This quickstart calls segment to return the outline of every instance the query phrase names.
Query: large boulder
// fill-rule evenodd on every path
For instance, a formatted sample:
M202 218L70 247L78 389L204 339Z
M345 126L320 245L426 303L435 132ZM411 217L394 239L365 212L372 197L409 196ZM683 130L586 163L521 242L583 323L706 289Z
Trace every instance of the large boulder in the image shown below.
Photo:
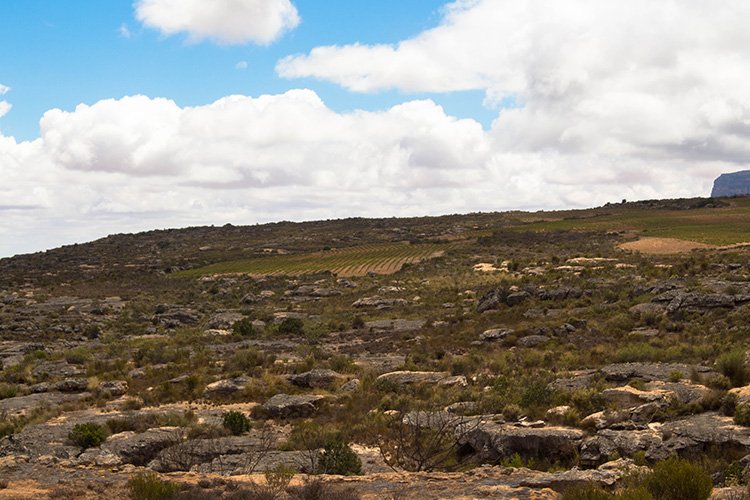
M460 443L471 447L479 456L483 460L492 462L511 457L517 454L524 459L544 460L566 462L574 459L578 454L578 450L585 434L579 429L560 427L526 428L492 421L483 421L476 425L470 423L459 425L455 430Z
M181 429L174 427L151 428L142 433L136 434L129 432L113 436L103 443L102 448L110 451L120 457L123 462L139 466L146 466L160 451L181 441L182 437Z
M263 404L260 408L272 417L277 418L303 418L312 414L316 409L318 403L325 397L318 395L299 395L277 394Z
M483 295L479 300L477 307L477 313L482 313L489 310L496 309L501 305L505 303L508 293L501 285L497 287L493 288Z
M164 326L166 328L178 328L185 325L196 325L199 321L198 313L191 309L186 308L184 309L174 309L155 315L155 322L160 325Z
M712 449L718 449L728 455L747 453L750 449L750 428L735 425L731 418L712 414L700 414L677 420L661 423L650 424L648 428L643 430L601 430L594 436L586 440L581 447L580 461L583 466L594 466L605 461L615 452L623 457L629 457L639 451L644 451L647 459L654 461L664 460L672 454L698 456Z

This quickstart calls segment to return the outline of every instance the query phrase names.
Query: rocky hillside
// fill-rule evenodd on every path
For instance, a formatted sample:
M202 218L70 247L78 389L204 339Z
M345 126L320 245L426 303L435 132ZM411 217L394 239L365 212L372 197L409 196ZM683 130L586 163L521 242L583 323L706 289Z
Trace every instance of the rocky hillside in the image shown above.
M746 246L709 246L687 253L640 254L621 247L643 236L665 235L741 243L742 231L725 229L748 215L745 200L636 201L582 211L455 215L436 218L367 219L183 229L111 236L98 241L0 261L0 498L144 498L142 490L165 488L165 498L410 498L575 498L576 487L600 488L599 494L650 487L649 479L676 468L706 482L715 495L745 492L750 449L750 383L746 340L750 331L750 256ZM311 264L338 254L337 269L358 269L381 248L412 247L427 245L448 245L373 273L338 275ZM242 271L260 261L280 266L263 274Z

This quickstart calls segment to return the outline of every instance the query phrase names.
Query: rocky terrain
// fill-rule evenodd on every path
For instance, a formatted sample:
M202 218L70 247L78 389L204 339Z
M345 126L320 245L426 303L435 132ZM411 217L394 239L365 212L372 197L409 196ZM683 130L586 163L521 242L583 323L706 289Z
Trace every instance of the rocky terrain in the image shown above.
M625 245L655 230L632 229L634 217L680 217L699 236L717 237L723 218L745 221L736 200L666 200L628 203L581 212L480 214L412 219L366 219L173 230L113 236L94 242L0 260L0 498L139 498L133 482L145 478L176 487L173 498L318 498L303 488L326 488L328 498L489 498L560 499L571 486L593 483L611 491L625 488L627 478L676 456L696 465L712 479L715 498L740 498L747 491L745 467L750 464L750 373L747 366L747 337L750 332L750 255L745 247L702 247L690 252L647 255ZM321 250L398 243L413 245L439 241L452 241L450 249L418 262L393 264L391 274L336 275L330 272L214 273L208 265L283 255L322 255Z

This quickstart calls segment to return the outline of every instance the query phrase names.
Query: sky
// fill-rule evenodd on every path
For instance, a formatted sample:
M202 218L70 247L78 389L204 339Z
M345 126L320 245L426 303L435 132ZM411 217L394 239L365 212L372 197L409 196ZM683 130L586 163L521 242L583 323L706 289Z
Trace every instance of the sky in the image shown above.
M351 1L313 0L6 0L0 7L0 258L93 240L109 234L175 227L366 217L417 216L490 211L584 208L622 200L707 196L716 176L750 167L750 30L750 3L738 0L720 2L653 0L409 0Z

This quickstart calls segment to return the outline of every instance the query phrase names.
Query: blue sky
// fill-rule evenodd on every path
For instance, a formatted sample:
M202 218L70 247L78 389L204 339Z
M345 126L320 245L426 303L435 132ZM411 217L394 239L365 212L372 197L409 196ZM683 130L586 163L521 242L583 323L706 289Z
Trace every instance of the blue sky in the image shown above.
M750 3L655 2L651 0L492 0L340 2L321 0L8 0L0 8L0 258L103 237L107 234L199 225L251 224L283 220L434 215L486 211L582 208L627 199L707 196L718 174L747 169L750 162L750 30Z
M440 95L394 90L355 95L338 86L310 78L288 79L279 77L273 69L277 61L287 55L307 52L317 45L360 43L395 43L439 23L444 2L436 0L349 2L319 0L294 2L302 19L297 28L271 45L219 45L208 42L188 43L184 34L167 37L157 31L143 27L134 17L134 4L127 0L77 0L70 2L55 0L17 1L5 2L1 23L0 46L13 49L0 51L1 83L12 88L7 97L14 110L0 121L0 132L22 141L39 138L39 120L46 110L57 108L71 112L80 103L93 104L99 100L138 94L172 99L180 106L203 105L230 94L250 95L278 94L294 88L313 88L329 107L341 112L356 109L386 109L407 99L430 97L441 103L451 115L474 118L488 126L496 114L482 105L484 93L480 91L455 92ZM246 69L236 68L244 62Z

